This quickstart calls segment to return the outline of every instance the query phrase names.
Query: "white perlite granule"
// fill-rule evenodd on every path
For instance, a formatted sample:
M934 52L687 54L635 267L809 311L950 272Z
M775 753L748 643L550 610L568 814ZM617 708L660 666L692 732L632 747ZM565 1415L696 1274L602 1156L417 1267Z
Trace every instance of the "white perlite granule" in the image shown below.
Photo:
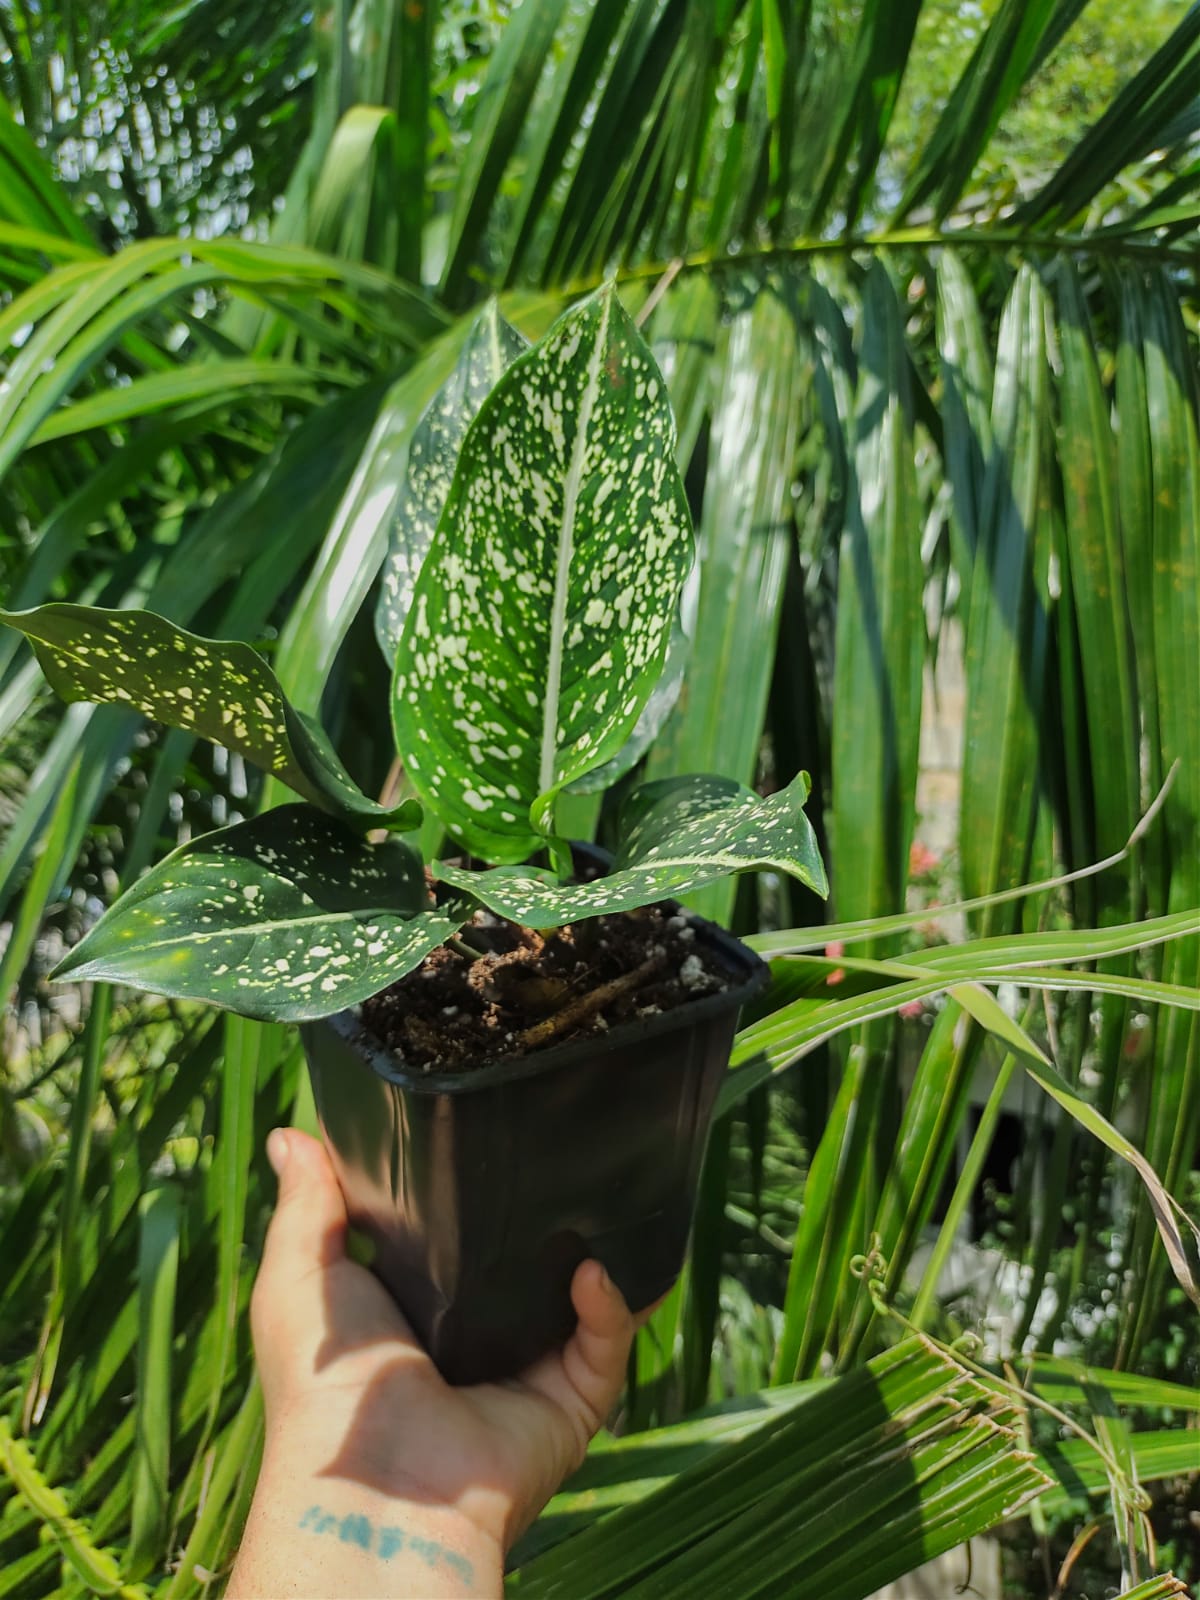
M679 977L685 988L692 989L702 988L709 986L709 980L700 957L694 953L685 958L680 968Z

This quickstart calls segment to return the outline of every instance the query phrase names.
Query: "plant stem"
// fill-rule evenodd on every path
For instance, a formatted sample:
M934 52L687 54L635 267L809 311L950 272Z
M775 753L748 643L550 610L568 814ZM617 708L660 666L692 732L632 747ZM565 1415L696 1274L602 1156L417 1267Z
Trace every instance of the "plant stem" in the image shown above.
M602 1009L609 1001L638 986L662 967L667 959L666 951L661 951L649 958L638 967L579 997L561 1009L533 1025L518 1036L518 1045L527 1050L544 1044Z

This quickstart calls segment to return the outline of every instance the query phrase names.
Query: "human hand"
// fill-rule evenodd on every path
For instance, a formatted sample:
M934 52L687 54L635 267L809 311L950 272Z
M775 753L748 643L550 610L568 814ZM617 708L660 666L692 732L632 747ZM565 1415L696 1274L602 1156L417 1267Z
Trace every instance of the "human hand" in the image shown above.
M281 1188L250 1310L265 1407L266 1435L262 1476L229 1595L282 1594L408 1593L395 1560L379 1571L380 1551L402 1535L424 1563L421 1594L500 1593L504 1552L577 1465L620 1393L636 1321L597 1261L581 1264L571 1286L579 1326L563 1350L549 1353L514 1380L459 1389L445 1384L379 1280L347 1255L345 1204L322 1144L294 1130L275 1130L267 1145ZM269 1550L286 1537L288 1588ZM313 1589L295 1564L298 1552L311 1556ZM297 1541L296 1530L333 1537Z

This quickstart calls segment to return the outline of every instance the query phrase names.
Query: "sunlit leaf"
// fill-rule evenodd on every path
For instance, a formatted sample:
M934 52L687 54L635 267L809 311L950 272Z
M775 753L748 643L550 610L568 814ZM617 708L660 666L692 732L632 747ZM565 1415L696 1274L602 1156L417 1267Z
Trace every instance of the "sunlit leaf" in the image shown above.
M768 868L792 874L822 895L828 888L812 828L802 809L810 785L802 773L787 789L765 799L731 780L703 777L660 780L635 791L623 813L625 836L612 872L605 878L579 885L562 884L549 872L526 867L510 867L472 873L440 862L434 869L439 878L469 891L492 910L532 928L553 927L576 919L635 908L654 900L682 894L734 872Z
M177 998L200 1000L264 1020L298 1021L326 1015L368 997L415 966L469 917L472 903L461 898L432 911L420 857L397 839L372 845L336 821L307 806L293 804L189 842L173 852L123 896L60 964L55 976L123 982Z
M611 759L566 786L569 794L594 794L609 788L634 767L658 737L679 698L691 662L695 616L694 597L688 594L696 588L694 581L699 575L698 568L694 568L685 585L662 672L625 744Z
M1017 1444L1016 1412L925 1342L908 1339L858 1370L811 1392L781 1415L764 1408L762 1427L712 1453L651 1493L635 1494L619 1516L603 1518L527 1563L514 1587L519 1595L605 1600L628 1596L677 1600L699 1594L820 1596L822 1600L862 1600L921 1561L991 1526L1049 1486L1048 1477ZM608 1482L620 1473L621 1457L615 1458ZM656 1443L666 1444L674 1429L659 1432Z
M520 861L541 845L538 828L551 832L553 799L563 786L617 754L635 725L663 668L678 594L693 557L690 519L674 455L674 426L664 383L648 349L610 285L561 318L543 341L506 370L466 435L446 507L417 585L397 657L392 708L398 747L412 785L472 853L500 862Z
M183 1201L177 1185L163 1184L143 1194L139 1209L139 1320L137 1418L132 1520L128 1561L131 1576L142 1577L154 1570L167 1530L170 1473L172 1352L175 1332L175 1306Z
M448 496L460 448L468 426L506 367L527 348L527 342L501 315L493 299L479 316L467 337L455 369L419 422L409 445L405 479L392 525L387 554L382 568L375 620L376 633L388 665L392 665L411 602L413 590Z
M320 727L291 707L268 664L248 644L200 637L151 612L112 610L54 603L21 613L0 612L0 619L29 637L50 684L63 700L119 703L239 753L313 803L332 813L406 829L420 824L419 808L411 802L394 809L383 808L363 795L346 772Z

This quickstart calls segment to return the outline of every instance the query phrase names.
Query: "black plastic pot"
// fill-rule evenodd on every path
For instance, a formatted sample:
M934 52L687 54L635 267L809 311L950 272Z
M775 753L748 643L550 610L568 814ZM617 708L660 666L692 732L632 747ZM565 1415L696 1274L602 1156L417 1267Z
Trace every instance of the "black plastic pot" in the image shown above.
M354 1224L375 1243L375 1267L446 1378L460 1384L510 1376L569 1336L575 1321L568 1290L575 1267L588 1256L600 1259L634 1311L649 1305L670 1287L682 1266L714 1099L728 1063L739 1007L766 984L767 968L747 947L713 924L693 918L696 934L740 980L734 987L665 1013L613 1028L608 1033L459 1073L414 1072L370 1035L353 1010L301 1027L322 1129Z

